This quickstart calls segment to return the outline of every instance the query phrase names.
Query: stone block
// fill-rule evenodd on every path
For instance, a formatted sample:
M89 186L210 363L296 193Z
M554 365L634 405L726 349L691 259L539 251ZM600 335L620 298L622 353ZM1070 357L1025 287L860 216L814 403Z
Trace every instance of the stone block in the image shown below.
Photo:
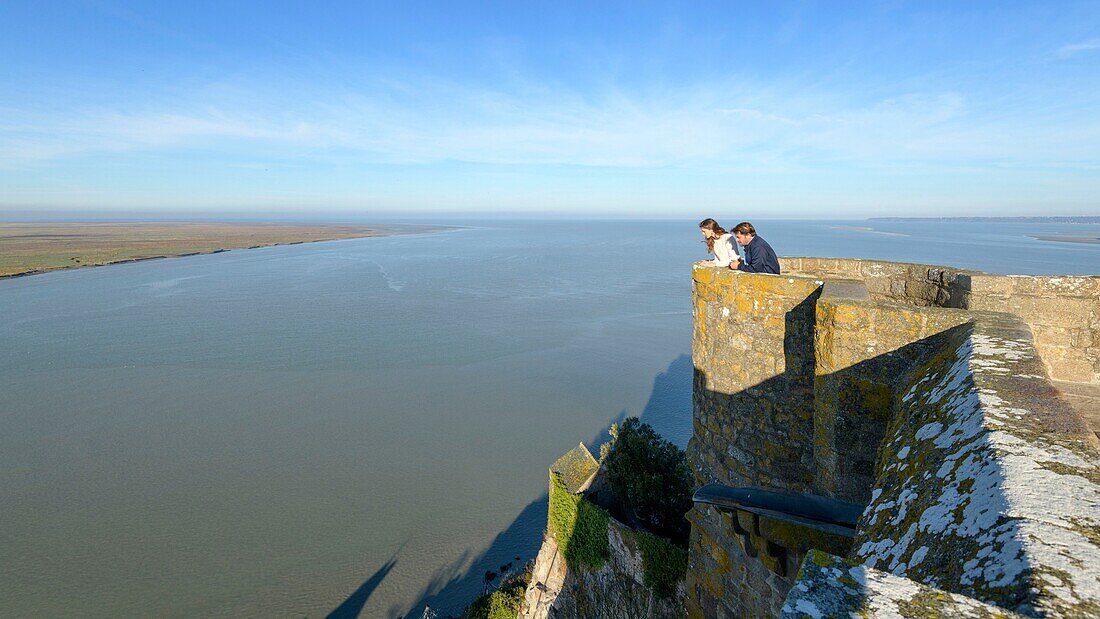
M797 524L769 518L761 517L760 522L761 536L777 545L799 554L815 548L841 554L846 554L851 546L851 539L837 535L833 535L814 529Z
M1009 276L1015 285L1015 293L1031 296L1041 296L1076 297L1089 299L1100 300L1100 277L1092 276L1049 276L1045 277L1025 276Z
M1013 297L1006 301L1004 310L1019 316L1030 325L1039 325L1057 327L1089 327L1094 309L1094 304L1084 299L1052 297L1048 298L1028 297Z
M890 291L891 281L887 278L883 277L883 278L863 280L870 296L876 300L881 300L882 298L890 296Z
M937 284L930 283L926 281L913 280L905 281L904 292L906 300L913 302L919 301L926 306L935 300L939 287Z
M759 535L759 519L756 515L739 509L736 513L735 521L737 525L736 529L739 533L746 532L751 535Z
M896 298L900 299L905 297L905 279L890 279L890 296Z
M935 301L935 306L942 307L946 307L950 306L952 299L951 291L946 287L942 287L937 291L937 295Z
M781 547L776 546L774 555L769 549L759 553L758 558L763 565L770 571L780 576L786 576L786 555ZM771 597L774 591L765 579L758 582L758 591L764 596Z
M856 279L860 277L863 261L858 259L837 259L836 263L838 275L842 277Z
M800 257L779 257L781 272L799 273L802 272L804 259Z
M1050 365L1049 370L1052 379L1073 382L1100 383L1100 369L1096 360L1090 360L1084 357L1075 359L1066 359Z
M972 296L989 296L1008 297L1013 293L1015 286L1013 279L1005 276L987 275L971 275L969 278L969 291Z

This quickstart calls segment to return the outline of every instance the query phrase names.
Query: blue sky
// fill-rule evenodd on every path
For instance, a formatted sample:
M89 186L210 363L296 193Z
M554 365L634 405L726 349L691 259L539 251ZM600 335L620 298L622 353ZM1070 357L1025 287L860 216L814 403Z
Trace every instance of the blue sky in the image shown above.
M1100 214L1100 2L801 2L795 3L543 2L462 3L88 2L0 1L0 210L48 210L280 213L397 213L478 212L661 216L736 212L755 217L858 217L878 215L997 215Z

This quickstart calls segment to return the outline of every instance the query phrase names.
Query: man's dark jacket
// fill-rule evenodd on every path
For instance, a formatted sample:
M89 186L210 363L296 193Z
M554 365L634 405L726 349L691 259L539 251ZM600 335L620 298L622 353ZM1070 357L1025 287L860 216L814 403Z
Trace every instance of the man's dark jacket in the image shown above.
M769 244L762 237L754 236L752 241L743 247L744 251L743 261L739 264L738 269L747 272L780 274L780 267L777 256Z

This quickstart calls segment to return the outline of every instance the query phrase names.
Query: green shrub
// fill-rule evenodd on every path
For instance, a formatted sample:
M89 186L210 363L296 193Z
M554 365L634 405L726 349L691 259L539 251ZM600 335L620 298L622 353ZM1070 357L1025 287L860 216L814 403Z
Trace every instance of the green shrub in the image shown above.
M685 577L687 566L687 551L662 538L642 531L635 531L634 535L642 555L644 584L654 590L659 597L669 598L674 594L678 583Z
M548 518L550 526L568 566L573 569L580 568L600 569L610 557L608 541L608 515L605 511L578 495L574 495L567 490L559 475L551 471L550 478L551 487Z
M683 450L658 435L652 427L633 417L623 422L606 456L605 465L611 487L618 499L629 508L645 527L657 535L669 538L682 545L686 545L690 526L684 516L692 506L691 495L694 481Z
M464 619L516 619L518 613L524 598L527 585L527 580L523 578L517 578L505 582L499 589L488 594L480 596L471 603L464 615Z

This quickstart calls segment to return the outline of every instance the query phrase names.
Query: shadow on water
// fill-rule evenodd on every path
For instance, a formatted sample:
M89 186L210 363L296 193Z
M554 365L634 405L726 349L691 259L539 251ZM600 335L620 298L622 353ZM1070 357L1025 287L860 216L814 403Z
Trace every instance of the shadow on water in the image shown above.
M665 371L655 377L652 393L640 416L641 421L650 425L663 437L682 448L686 446L693 432L692 421L692 395L694 366L690 355L684 354L676 358Z
M470 602L484 591L486 571L499 572L502 565L512 564L512 574L522 570L525 562L536 555L542 541L542 533L546 524L548 496L546 492L526 506L515 520L502 532L496 536L486 551L466 566L470 559L470 552L464 553L450 565L441 569L434 574L431 581L425 588L420 599L404 616L410 619L420 619L424 614L425 608L430 608L438 614L432 615L441 619L450 615L459 616ZM399 617L403 614L399 608L392 608L388 615L392 617ZM491 584L496 585L507 574L502 574Z
M328 619L352 619L357 618L372 594L382 582L396 564L396 558L400 548L387 562L331 612L327 615Z
M546 524L548 495L544 493L526 506L512 523L496 537L484 553L471 561L469 552L464 553L448 566L436 572L416 603L406 612L396 607L389 609L388 617L418 619L428 616L438 619L460 615L474 599L484 591L486 572L499 572L502 566L512 564L512 574L521 571L527 561L534 558L541 544ZM692 384L694 369L690 356L685 354L672 361L666 370L655 376L653 390L639 418L682 448L690 437L692 425ZM625 408L590 440L584 443L594 456L599 457L599 446L611 439L608 432L612 423L620 424L629 416ZM489 587L496 587L507 574L500 574ZM562 453L569 449L570 445L563 445Z
M667 369L656 376L650 396L639 416L641 421L650 425L663 437L684 449L692 433L692 395L694 367L690 355L683 354L671 362ZM625 408L602 430L593 438L584 444L594 456L599 457L600 446L610 440L609 430L611 424L621 425L629 415Z

